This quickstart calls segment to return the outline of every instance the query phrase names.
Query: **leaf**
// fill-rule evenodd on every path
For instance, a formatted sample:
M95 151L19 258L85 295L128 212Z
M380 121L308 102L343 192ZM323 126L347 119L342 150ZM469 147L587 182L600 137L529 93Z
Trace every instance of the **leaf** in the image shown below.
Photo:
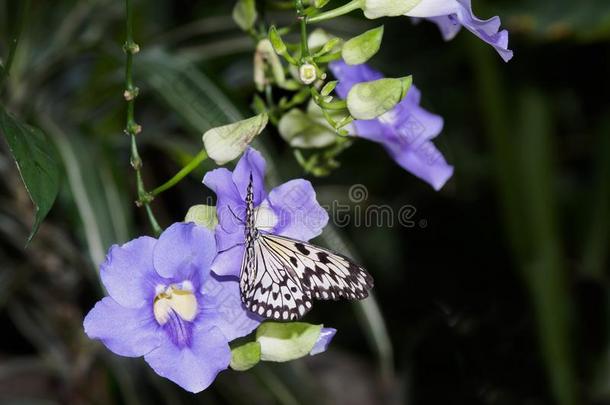
M258 327L256 334L256 340L260 343L261 351L261 359L266 361L283 362L293 360L308 355L314 346L320 335L322 325L316 325L300 322L281 323L277 322L265 322Z
M232 357L231 358L230 366L233 370L240 371L244 371L250 369L260 362L261 358L261 346L259 342L249 342L236 347L231 350Z
M367 61L379 51L384 31L384 26L382 26L372 29L347 41L342 48L342 57L347 64L354 65L365 63Z
M53 148L40 130L23 123L9 113L0 104L0 127L9 146L12 155L17 165L21 177L30 197L36 208L35 220L30 234L27 240L27 244L32 240L42 222L52 207L59 191L60 175L60 169L57 163Z

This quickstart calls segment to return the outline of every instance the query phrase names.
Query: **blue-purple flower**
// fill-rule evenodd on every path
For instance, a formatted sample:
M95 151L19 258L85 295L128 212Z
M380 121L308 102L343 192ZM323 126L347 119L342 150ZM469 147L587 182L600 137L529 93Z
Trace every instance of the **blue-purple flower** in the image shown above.
M252 148L248 148L237 164L233 172L223 168L216 169L206 174L202 182L217 194L217 213L219 222L216 228L216 239L218 247L218 254L211 268L218 276L239 276L244 250L244 228L246 190L252 175L253 186L256 227L268 232L300 240L307 241L319 235L328 221L328 214L317 202L315 192L310 182L302 179L291 180L275 188L267 194L264 183L266 162L259 152Z
M106 347L117 354L130 357L143 357L156 373L173 381L188 391L199 392L208 387L219 372L227 368L232 357L228 342L251 332L260 323L248 314L241 304L238 282L231 280L218 280L211 273L210 268L217 251L213 231L193 224L176 223L163 232L159 239L148 237L140 237L120 246L116 245L111 248L100 270L102 281L109 295L98 302L84 320L85 331L90 338L101 340Z
M437 24L443 37L447 41L453 39L463 26L481 39L495 48L504 61L508 62L513 56L513 51L508 49L508 32L500 29L501 22L498 16L486 20L482 20L476 17L472 11L471 0L423 0L405 14L408 16L419 18L424 18Z
M428 112L419 105L421 93L413 84L406 96L395 108L375 119L354 121L353 129L354 135L382 144L397 163L405 169L428 183L437 190L441 189L446 182L453 174L453 167L447 164L444 158L431 141L435 137L440 133L443 127L443 117ZM330 63L330 69L339 82L335 90L341 98L346 98L349 91L357 83L380 79L384 75L365 64L351 66L341 61Z

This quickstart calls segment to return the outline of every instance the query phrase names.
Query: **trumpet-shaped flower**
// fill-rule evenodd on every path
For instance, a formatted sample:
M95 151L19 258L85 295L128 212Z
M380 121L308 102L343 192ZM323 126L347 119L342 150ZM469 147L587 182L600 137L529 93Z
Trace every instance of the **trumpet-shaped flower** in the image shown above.
M403 168L432 185L436 190L440 190L453 173L453 167L448 165L444 158L431 141L435 137L440 133L443 127L443 118L425 110L419 105L421 96L420 92L413 84L405 98L393 109L377 118L369 120L354 120L352 131L354 135L382 144L397 163ZM334 75L339 81L336 90L340 97L345 98L354 85L361 82L375 80L384 76L380 73L364 64L352 66L340 61L329 64Z
M188 391L200 392L210 385L218 373L228 367L231 357L231 353L228 342L251 332L259 323L242 307L238 283L231 280L220 281L211 274L210 267L216 253L216 245L213 231L193 224L177 223L168 228L158 240L150 237L140 237L121 246L113 246L101 268L101 279L109 295L97 303L84 320L85 333L92 339L99 339L111 351L122 356L143 357L156 373L173 381Z
M471 0L423 0L404 15L419 18L424 18L437 24L444 39L448 41L454 38L463 26L482 40L494 47L503 60L507 63L513 56L513 51L508 49L509 33L505 30L500 30L501 21L498 16L486 20L482 20L476 17L472 11Z
M316 195L310 182L302 179L291 180L275 188L267 194L264 183L266 164L264 159L259 152L249 147L241 158L232 172L224 168L215 169L204 176L203 183L217 194L217 214L219 223L216 229L216 239L219 252L211 268L218 276L239 276L244 250L245 203L247 187L252 177L253 186L256 227L271 233L306 241L320 234L328 221L328 213L316 202Z

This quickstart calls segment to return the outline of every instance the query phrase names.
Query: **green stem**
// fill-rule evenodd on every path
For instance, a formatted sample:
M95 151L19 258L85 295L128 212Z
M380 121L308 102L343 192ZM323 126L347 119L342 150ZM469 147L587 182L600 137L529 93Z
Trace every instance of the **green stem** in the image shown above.
M311 17L307 19L307 23L317 23L326 20L338 17L349 13L357 9L363 8L364 4L364 0L353 0L348 3L344 5L339 7L319 14L315 16Z
M310 54L308 46L307 29L307 17L305 13L305 8L302 0L294 0L295 6L300 25L301 52L301 62L303 62L303 59L308 58Z
M141 131L141 127L137 124L134 117L135 103L135 99L138 93L138 89L133 85L133 55L139 52L139 46L133 41L133 9L132 0L125 0L126 12L126 41L124 45L124 50L126 54L125 81L125 91L124 95L127 102L127 112L125 133L131 137L131 164L136 173L136 179L138 199L138 203L144 204L148 219L155 235L157 236L161 234L162 230L158 223L150 206L150 196L146 191L141 171L142 165L142 161L138 150L136 136Z
M9 49L6 61L3 65L1 63L2 69L0 72L0 87L3 85L6 79L9 75L12 64L13 63L22 30L25 23L25 17L30 8L30 0L25 0L27 1L22 2L22 6L19 12L19 21L16 28L15 32L13 33L13 37L10 41Z
M192 160L170 179L166 182L160 186L151 191L150 195L154 197L174 186L195 169L208 157L206 152L203 148Z

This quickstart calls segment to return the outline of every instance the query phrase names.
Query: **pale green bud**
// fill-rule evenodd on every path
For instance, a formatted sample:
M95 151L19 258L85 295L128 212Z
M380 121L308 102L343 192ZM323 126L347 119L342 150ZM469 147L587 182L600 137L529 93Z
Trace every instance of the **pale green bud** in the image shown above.
M246 31L250 30L254 25L257 18L257 13L255 4L255 0L238 0L233 10L232 16L237 25L243 30Z
M251 118L208 130L203 136L204 145L209 157L215 161L218 165L222 165L238 157L246 148L255 136L257 136L266 127L268 120L267 114L263 113Z
M366 17L372 19L383 17L398 16L402 16L419 4L423 0L364 0L363 10Z
M317 77L317 71L314 65L308 63L304 63L299 68L299 78L303 84L308 85L316 81Z
M347 97L347 106L350 113L355 119L364 120L373 119L392 109L404 98L412 83L412 77L408 76L401 78L386 78L368 82L359 83L353 86Z
M347 41L342 48L342 57L347 64L352 65L363 64L379 51L385 27L381 26L380 27L370 30Z
M256 334L256 341L260 344L261 352L261 359L267 361L280 362L284 362L300 358L309 354L320 335L322 325L316 325L300 322L281 323L279 322L265 322L258 327Z
M215 206L201 205L195 205L190 207L186 215L184 222L192 222L198 225L214 230L218 224L217 211Z
M259 342L249 342L233 348L232 347L230 365L231 369L238 371L245 371L255 366L261 359L261 346Z

